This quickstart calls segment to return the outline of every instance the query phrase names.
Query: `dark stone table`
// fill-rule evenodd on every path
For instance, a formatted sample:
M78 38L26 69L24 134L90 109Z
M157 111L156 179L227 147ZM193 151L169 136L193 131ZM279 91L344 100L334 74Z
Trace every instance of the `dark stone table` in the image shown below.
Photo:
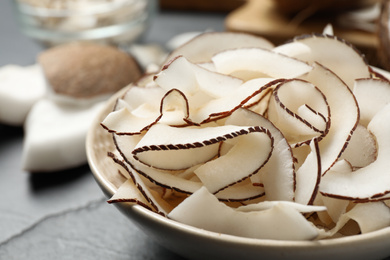
M66 171L42 174L31 174L21 169L21 159L23 140L23 128L0 124L0 259L37 259L41 260L50 259L84 259L111 259L183 259L152 241L137 227L113 206L106 203L106 199L94 179L88 165ZM198 31L211 30L220 31L224 30L224 14L209 13L195 13L160 11L143 41L147 43L157 43L164 44L175 35L189 31ZM0 0L0 67L8 64L29 65L35 63L36 56L42 49L39 45L22 34L19 30L11 8L11 0Z

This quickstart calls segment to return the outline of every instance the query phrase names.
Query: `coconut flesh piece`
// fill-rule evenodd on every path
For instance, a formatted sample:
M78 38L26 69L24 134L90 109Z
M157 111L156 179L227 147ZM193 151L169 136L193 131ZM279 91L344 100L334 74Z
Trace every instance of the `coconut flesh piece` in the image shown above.
M341 215L347 211L350 204L350 200L339 199L323 196L319 191L316 196L314 201L314 205L326 206L327 210L323 211L317 213L318 217L324 225L330 229L334 227L334 224L338 222ZM352 165L348 161L344 160L338 160L332 167L327 174L332 174L332 172L352 172L353 170Z
M321 161L318 144L318 140L314 138L310 143L311 152L309 154L306 158L304 162L301 166L296 173L296 186L295 201L302 204L307 205L312 205L314 201L318 191L321 178Z
M254 112L244 109L238 109L226 120L226 124L240 125L243 126L259 125L269 130L274 138L274 148L271 156L267 164L256 174L250 177L253 183L262 183L268 200L279 200L292 201L294 200L295 180L295 174L294 165L291 148L281 132L267 119Z
M250 180L250 178L246 178L245 180L225 188L214 194L220 201L240 201L238 202L247 201L252 199L256 199L265 195L265 192L264 187L253 185L253 184Z
M222 118L226 117L239 108L251 105L259 101L269 93L268 91L273 89L280 80L276 80L272 78L258 78L251 80L247 81L240 86L232 92L227 94L223 97L211 100L204 106L194 113L193 113L191 117L194 121L203 123L216 120Z
M264 202L250 204L241 206L236 208L237 211L245 212L256 211L266 210L270 209L275 206L280 205L285 205L285 206L293 208L302 213L320 212L328 210L325 206L321 206L303 205L299 203L288 201L262 201Z
M118 189L116 193L108 200L108 204L109 203L128 202L140 205L151 210L154 210L152 205L151 205L140 191L135 184L132 179L129 179L123 183Z
M172 210L172 206L168 203L154 190L149 187L151 186L147 184L147 180L145 179L131 168L126 162L122 160L112 153L108 153L112 160L120 166L129 174L130 178L121 185L118 190L121 190L119 194L114 194L109 201L110 203L114 203L122 201L130 202L133 204L137 204L143 206L151 207L153 211L164 216ZM125 187L132 189L136 188L138 191L126 191Z
M204 187L203 187L186 199L168 214L168 217L179 222L211 231L227 234L245 237L264 239L295 240L311 240L316 238L319 233L317 229L311 222L307 221L299 211L295 208L282 203L275 205L269 209L246 212L236 210L222 203Z
M130 172L131 170L136 175L141 175L160 186L186 193L192 193L201 187L201 182L194 180L184 178L172 171L166 170L157 169L146 165L140 162L133 157L132 151L142 137L134 135L131 136L127 135L114 135L115 144L117 148L121 154L128 167Z
M200 187L201 181L195 181L183 178L174 172L165 165L163 169L148 166L135 159L130 151L136 150L136 146L141 138L148 138L147 134L144 136L130 135L115 135L114 137L116 146L131 168L152 181L162 186L186 193L192 193ZM264 153L264 160L252 159L247 163L255 164L252 168L245 171L230 171L233 179L229 180L225 178L218 180L218 184L223 188L230 186L223 191L218 192L217 197L223 200L243 200L258 197L264 194L264 190L260 187L256 187L251 185L238 186L232 184L246 178L260 167L269 157L271 151L264 151L273 147L269 144L262 149L255 149L256 154ZM218 151L218 144L210 144L215 141L220 142L227 138L231 138L235 139L241 135L251 136L255 133L259 132L266 136L269 141L269 133L263 133L264 129L254 129L246 127L235 127L227 126L223 127L192 129L187 129L194 133L207 130L220 133L209 140L203 141L210 146L214 146L210 150L215 152L209 157L215 157ZM185 149L181 154L187 153L190 158L186 160L193 164L199 163L190 161L201 158L197 154L202 152L202 147L196 147L197 140L191 145L191 138L185 135L189 131L184 131L183 136L188 142L175 145L180 149ZM168 126L157 124L148 131L152 137L157 133L160 135L168 136L167 132L163 130ZM166 150L162 150L158 152L168 157L162 161L166 164L166 160L176 161L178 159L172 156L170 152ZM253 153L253 150L249 150L250 143L245 143L246 147L235 148L235 151L248 150L248 153ZM235 132L222 135L221 128L233 129ZM218 170L221 166L221 163L216 160L213 164ZM238 160L242 161L242 157L248 157L244 154L235 156ZM170 128L177 131L183 128ZM167 145L171 149L174 145ZM244 143L239 142L241 147ZM223 175L228 175L225 171ZM211 168L205 163L206 167ZM192 134L189 136L196 136Z
M161 101L166 93L166 91L158 87L148 88L133 86L127 90L122 98L118 99L113 111L109 114L106 117L101 123L102 126L110 132L121 134L138 134L149 127L157 121L161 115ZM145 99L146 96L150 99Z
M182 92L176 89L170 89L162 98L160 102L158 99L160 95L151 96L147 103L141 104L131 111L131 105L122 99L118 100L115 110L111 113L100 124L110 132L129 135L138 134L149 128L154 124L158 122L170 125L182 126L183 125L193 124L188 117L189 117L189 112L188 101ZM159 108L154 105L150 105L148 104L153 101L160 104ZM153 87L153 92L157 93Z
M285 78L294 78L302 75L310 71L312 67L306 63L269 50L258 48L239 48L241 49L236 49L220 52L212 57L212 60L215 66L217 72L242 78L245 80L262 77Z
M377 150L376 140L373 135L369 132L367 128L359 124L353 133L348 145L344 152L342 154L340 158L346 160L355 168L359 168L364 167L368 165L376 160Z
M326 97L330 110L330 126L329 130L319 143L321 158L321 171L323 175L334 163L341 155L345 149L350 139L353 132L357 126L359 118L359 108L356 100L351 91L339 77L331 71L320 64L314 62L313 69L301 78L315 85Z
M15 65L8 65L0 68L0 122L16 126L22 126L31 108L39 99L43 98L46 92L46 87L43 74L39 65L33 65L24 67Z
M181 192L190 194L193 193L201 187L202 183L198 180L194 180L187 177L185 175L193 176L193 168L189 168L183 172L164 170L153 168L142 163L132 157L131 152L131 147L134 147L141 137L122 135L115 135L114 139L118 150L120 151L128 166L132 171L147 178L152 182L160 186ZM241 201L256 198L264 195L264 189L261 187L254 186L250 183L242 186L243 182L232 186L220 191L215 195L220 199L226 201Z
M145 164L159 169L176 170L185 169L200 163L203 163L210 160L218 154L219 144L220 142L235 138L240 135L244 135L255 132L263 132L264 130L258 127L243 127L228 125L216 127L208 127L204 128L194 127L179 128L175 127L171 127L161 124L155 124L149 130L133 150L134 158Z
M178 56L164 67L155 77L155 82L164 89L168 90L174 88L178 89L183 92L186 96L193 95L200 91L204 92L213 98L221 97L228 92L232 91L243 83L241 79L218 73L206 69L196 64L189 62L184 56Z
M328 130L330 124L329 113L329 107L325 97L321 91L312 84L301 80L294 79L280 83L275 89L269 104L268 117L284 134L290 144L305 142L313 138L325 135Z
M265 128L259 128L259 132L253 132L249 134L240 136L231 140L225 141L233 144L233 147L225 154L216 159L204 164L195 170L195 173L211 193L215 193L254 174L268 161L272 153L273 145L273 139ZM245 164L245 168L241 166Z
M94 117L100 110L104 104L104 101L88 106L82 105L78 107L73 105L59 104L49 99L40 99L32 108L25 122L25 138L23 147L22 162L22 168L30 172L51 171L56 171L81 165L87 162L85 150L85 144L86 134L91 124Z
M390 178L388 173L389 165L388 155L390 147L390 138L389 134L390 128L390 105L386 105L383 109L376 114L368 126L368 130L374 135L377 142L378 148L377 159L372 163L353 172L332 172L331 174L327 174L321 179L320 191L323 195L338 198L342 198L357 201L366 201L382 199L386 198L386 194L390 193Z
M360 122L363 126L367 126L371 120L380 109L390 102L390 82L380 79L375 79L367 78L365 79L360 79L356 80L354 85L353 92L356 98L359 105L360 111Z
M361 54L354 47L343 40L334 36L326 35L305 35L300 37L297 37L291 42L284 44L273 49L274 52L286 55L307 62L311 64L315 62L319 63L331 70L346 83L349 88L352 89L354 84L355 79L362 78L370 78L370 71L368 65Z
M357 203L352 209L345 213L341 215L335 227L327 232L320 232L321 234L319 238L324 238L331 237L337 233L344 226L351 220L356 221L359 226L361 234L363 234L378 230L390 226L390 208L386 206L383 202L370 202L368 203Z
M212 56L224 50L240 48L247 47L255 47L267 49L271 49L275 46L271 42L266 39L262 37L252 35L243 33L222 32L208 32L195 37L176 49L168 56L167 60L171 60L173 58L181 55L185 57L192 62L197 63L205 62L209 62Z

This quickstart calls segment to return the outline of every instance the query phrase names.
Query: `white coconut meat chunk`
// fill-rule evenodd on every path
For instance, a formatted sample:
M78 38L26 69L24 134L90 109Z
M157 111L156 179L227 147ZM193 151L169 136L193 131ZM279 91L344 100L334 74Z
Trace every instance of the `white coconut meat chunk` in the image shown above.
M231 143L233 146L228 152L213 160L205 163L195 170L195 174L199 177L205 187L212 193L216 193L221 190L245 179L256 173L259 169L265 165L271 156L273 147L273 140L270 134L266 129L258 127L256 132L254 131L245 135L241 135L231 140L224 141Z
M154 80L159 86L168 91L173 88L175 88L181 91L186 95L194 95L197 91L202 91L213 97L220 97L240 86L243 82L241 79L211 71L189 61L184 56L178 56L164 67L156 76Z
M85 141L87 132L96 114L102 109L104 102L97 103L86 107L82 106L78 107L58 104L48 99L40 99L32 108L25 122L25 138L23 146L22 167L26 170L31 172L52 171L61 170L81 165L87 162L85 150Z
M202 186L201 182L198 180L196 180L185 178L185 175L177 174L173 174L176 173L168 170L162 170L151 167L144 164L140 162L133 157L132 151L137 144L143 136L141 135L114 135L114 142L117 149L128 166L128 171L132 171L132 174L138 174L143 176L148 179L152 182L160 186L171 189L186 193L193 193ZM193 170L192 168L187 170Z
M11 125L18 126L23 125L28 113L33 105L46 94L46 83L41 68L38 64L24 67L15 65L8 65L0 68L0 122Z
M364 79L360 79L356 80L354 85L353 92L356 98L359 105L360 111L360 124L367 126L368 124L378 111L390 102L390 82L385 80L379 79L368 78Z
M390 129L390 105L386 105L381 111L377 113L368 126L368 130L374 135L377 142L378 149L377 158L374 162L353 172L332 172L332 174L327 174L321 179L320 191L323 195L337 198L341 198L359 201L367 201L380 199L385 197L386 194L390 193L390 175L387 173L390 166L390 161L388 160L390 151L390 137L389 133Z
M292 79L281 83L276 87L270 100L268 111L268 117L284 135L291 144L310 141L312 138L325 135L330 125L329 106L323 93L311 83L306 81L296 79Z
M294 201L295 182L295 178L294 159L292 153L291 148L281 132L267 119L256 113L246 109L238 109L226 120L226 124L230 124L244 126L261 126L269 130L274 140L274 146L271 157L265 166L257 173L251 177L252 183L260 183L264 185L264 189L268 200L275 200Z
M272 51L282 54L310 63L317 62L332 70L336 74L352 89L356 78L370 78L370 73L369 66L357 49L355 49L352 45L341 39L334 36L326 35L316 35L305 35L300 37L296 37L293 41L277 47Z
M295 201L304 205L312 205L317 195L321 178L321 161L318 144L318 140L314 138L310 143L311 151L304 162L301 166L296 173L296 182Z
M258 48L241 48L237 49L223 51L213 56L212 60L215 66L216 71L225 74L240 77L240 74L244 75L244 80L247 80L260 77L287 78L294 78L302 75L310 71L312 67L306 63L301 61L269 50Z
M294 208L283 204L278 204L266 210L246 212L238 211L222 203L204 187L203 187L187 198L168 214L168 217L179 222L207 230L215 232L238 236L262 239L293 240L314 240L318 235L317 229L313 224L306 220L302 214Z
M348 161L353 167L358 168L364 167L370 164L376 160L377 152L377 146L376 141L373 135L369 132L367 128L359 124L355 130L351 138L347 147L343 153L340 158Z
M273 48L274 46L270 41L262 37L249 34L234 32L205 32L195 37L181 46L177 48L168 56L167 60L170 60L175 57L181 55L185 57L192 62L197 63L202 62L206 62L210 61L213 55L224 50L240 48L247 47L256 47L260 48L269 49Z
M321 158L322 175L326 172L341 155L347 146L353 132L357 126L359 119L359 108L356 100L350 89L345 84L338 76L328 69L320 64L314 62L313 69L301 78L315 85L325 96L330 109L330 126L329 130L319 143Z

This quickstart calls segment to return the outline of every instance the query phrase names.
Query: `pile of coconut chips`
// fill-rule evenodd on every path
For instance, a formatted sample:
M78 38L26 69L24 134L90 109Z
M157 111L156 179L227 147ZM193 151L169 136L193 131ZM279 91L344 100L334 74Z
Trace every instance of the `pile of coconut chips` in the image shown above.
M128 202L140 205L176 221L211 231L252 238L290 240L311 240L361 234L384 228L390 225L390 159L390 82L385 76L368 65L362 56L353 46L330 34L300 36L278 47L263 38L239 33L203 33L171 53L166 64L155 74L145 75L143 79L128 88L123 96L117 100L114 109L100 124L112 134L116 149L107 153L120 167L120 171L127 179L108 203Z

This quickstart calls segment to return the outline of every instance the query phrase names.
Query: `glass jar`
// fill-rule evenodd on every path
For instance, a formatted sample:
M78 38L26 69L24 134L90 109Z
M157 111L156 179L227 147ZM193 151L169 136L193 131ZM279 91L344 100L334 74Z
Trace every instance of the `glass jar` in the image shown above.
M93 41L107 44L120 45L128 45L141 37L148 27L157 9L157 0L14 0L15 8L22 31L27 35L47 46L52 46L73 41Z

